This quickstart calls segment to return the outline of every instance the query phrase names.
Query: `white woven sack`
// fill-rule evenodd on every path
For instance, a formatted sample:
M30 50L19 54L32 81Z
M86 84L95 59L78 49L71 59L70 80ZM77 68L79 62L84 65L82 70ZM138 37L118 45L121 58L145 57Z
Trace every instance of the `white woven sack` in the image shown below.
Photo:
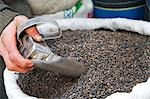
M53 26L51 23L47 24L49 26L45 26L43 23L44 26L40 25L36 27L39 29L43 29L42 28L48 31L57 31L61 30L64 31L69 29L72 30L89 30L103 28L114 30L119 29L121 29L136 32L140 34L149 35L150 37L150 24L149 22L141 21L134 20L121 18L107 19L90 19L78 18L76 19L69 19L53 20L58 24L55 26ZM35 97L29 96L23 93L17 84L16 81L18 79L18 75L13 72L8 71L10 70L5 69L4 74L4 83L6 88L6 92L9 98L10 99L38 99ZM130 93L115 93L107 97L106 99L150 99L150 78L144 83L138 84L134 87ZM59 27L58 28L52 29L50 29L54 27ZM60 28L59 30L57 29Z

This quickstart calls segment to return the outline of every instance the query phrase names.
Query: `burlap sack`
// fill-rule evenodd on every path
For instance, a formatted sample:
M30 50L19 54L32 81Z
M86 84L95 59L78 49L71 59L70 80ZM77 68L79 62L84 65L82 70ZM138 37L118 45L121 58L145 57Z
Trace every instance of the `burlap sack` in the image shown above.
M33 14L36 15L49 14L53 14L59 11L64 11L62 10L68 9L74 6L79 0L27 0L31 7Z

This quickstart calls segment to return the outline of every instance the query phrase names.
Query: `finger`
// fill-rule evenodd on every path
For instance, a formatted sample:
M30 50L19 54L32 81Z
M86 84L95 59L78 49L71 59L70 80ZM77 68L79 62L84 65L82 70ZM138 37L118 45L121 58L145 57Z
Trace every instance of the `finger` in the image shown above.
M5 52L6 55L3 57L6 65L8 69L8 70L13 71L20 72L21 73L25 73L33 69L33 67L25 68L24 68L17 66L9 60L8 55L8 54L9 53Z
M34 66L33 65L32 61L28 59L24 59L20 54L18 50L17 49L14 53L10 52L12 53L9 53L9 59L14 63L19 66L23 68L30 67Z
M33 64L31 60L25 59L23 57L20 53L17 48L16 35L16 30L15 23L13 22L11 22L3 32L1 36L2 40L1 38L2 42L3 46L4 45L5 50L7 50L8 55L8 59L10 59L14 64L15 62L15 65L24 67L29 66L30 68ZM9 29L11 30L8 30Z
M24 59L23 57L18 50L15 44L13 44L9 45L9 46L5 44L5 41L4 44L6 48L8 55L7 61L8 60L9 60L14 63L14 64L23 68L28 67L32 67L33 65L32 61L28 59ZM13 39L12 41L11 40L7 42L11 42L14 43Z
M28 67L32 67L33 65L32 61L28 59L24 59L24 58L20 53L15 45L11 44L13 45L11 45L8 47L7 48L8 52L8 56L11 62L12 60L13 64L14 62L16 66L17 65L23 68Z
M25 31L28 35L32 37L35 41L40 42L42 41L42 37L39 33L36 27L34 26L27 28Z
M26 73L32 70L32 66L31 68L22 68L18 66L13 65L11 66L7 66L8 70L17 72L22 73Z

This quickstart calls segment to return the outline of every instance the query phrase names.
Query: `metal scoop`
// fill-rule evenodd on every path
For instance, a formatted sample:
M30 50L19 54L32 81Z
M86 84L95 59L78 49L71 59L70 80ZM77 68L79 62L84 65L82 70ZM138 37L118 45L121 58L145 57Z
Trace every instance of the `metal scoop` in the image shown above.
M32 60L35 66L39 67L40 68L55 72L59 73L63 75L75 78L79 77L86 69L84 65L75 61L71 60L68 59L54 54L47 45L45 41L44 41L40 43L35 42L33 39L24 33L23 32L25 29L33 25L37 25L37 23L44 24L52 24L58 26L52 22L48 20L47 20L42 23L41 22L43 22L41 19L40 22L37 20L31 21L33 20L29 20L29 21L21 26L20 27L18 30L18 39L20 43L19 48L20 51L22 55L26 58L28 58ZM52 36L50 31L49 34L49 36L47 32L46 34L46 38L52 38L52 39L60 37L61 33L59 28L59 31L57 32L52 32ZM43 32L41 34L42 29L39 31L41 35L44 35ZM45 29L44 27L43 29ZM48 23L45 23L46 22Z

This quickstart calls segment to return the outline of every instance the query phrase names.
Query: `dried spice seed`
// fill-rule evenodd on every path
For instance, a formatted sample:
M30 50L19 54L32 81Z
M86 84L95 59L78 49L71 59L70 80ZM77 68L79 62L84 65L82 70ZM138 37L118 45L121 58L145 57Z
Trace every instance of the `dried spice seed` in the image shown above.
M124 31L118 31L114 32L106 30L98 30L94 31L69 31L63 32L63 36L61 38L47 41L48 44L53 52L64 57L75 60L84 64L87 68L86 72L79 77L81 78L75 79L68 78L60 75L56 73L50 72L36 68L32 71L26 74L19 74L18 84L21 88L26 94L38 97L51 98L57 98L74 99L72 98L81 99L86 99L93 98L103 99L109 95L115 92L130 92L133 86L134 86L138 83L146 81L150 75L150 54L149 56L150 48L149 43L150 37L140 35L135 33Z

